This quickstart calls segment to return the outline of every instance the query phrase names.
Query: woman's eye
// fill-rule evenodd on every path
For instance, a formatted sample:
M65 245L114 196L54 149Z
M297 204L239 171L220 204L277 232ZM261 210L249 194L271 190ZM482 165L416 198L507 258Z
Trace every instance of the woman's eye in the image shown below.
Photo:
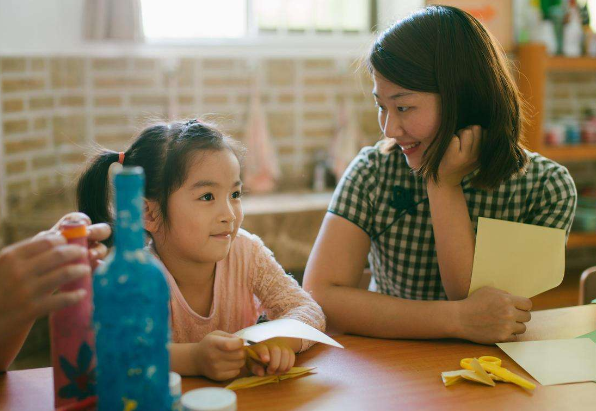
M200 197L199 200L204 201L213 201L214 199L214 197L212 193L207 193Z
M378 111L382 112L386 110L385 109L384 107L377 104L375 105L378 110Z
M237 191L233 193L232 196L233 199L238 199L242 197L242 192L238 191Z
M405 112L409 110L410 108L411 107L399 106L401 107L397 107L398 111L403 112Z

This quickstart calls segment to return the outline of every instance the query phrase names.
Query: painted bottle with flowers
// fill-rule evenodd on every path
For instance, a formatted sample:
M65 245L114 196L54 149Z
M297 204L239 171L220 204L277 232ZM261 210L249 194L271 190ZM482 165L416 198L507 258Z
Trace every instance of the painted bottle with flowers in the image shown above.
M145 248L145 236L143 220L144 174L142 167L124 167L114 177L115 197L114 247L103 266L97 269L93 279L94 303L94 322L96 334L98 411L126 410L161 411L171 409L171 399L169 391L169 356L167 347L169 340L169 290L160 264Z

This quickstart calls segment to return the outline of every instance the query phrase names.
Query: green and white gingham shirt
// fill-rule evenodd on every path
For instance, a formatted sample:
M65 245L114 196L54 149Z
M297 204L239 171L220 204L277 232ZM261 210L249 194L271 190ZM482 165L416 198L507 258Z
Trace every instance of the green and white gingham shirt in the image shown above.
M436 252L429 204L424 181L413 174L400 150L387 154L380 153L380 143L373 147L365 147L352 162L344 174L335 191L328 211L342 217L355 224L368 234L371 240L369 261L378 292L407 299L422 300L443 300L447 299L441 280ZM493 191L473 189L469 183L474 173L464 177L462 185L473 225L477 230L478 216L564 229L569 233L575 211L577 196L575 185L566 168L536 153L527 152L530 160L525 174L515 176Z

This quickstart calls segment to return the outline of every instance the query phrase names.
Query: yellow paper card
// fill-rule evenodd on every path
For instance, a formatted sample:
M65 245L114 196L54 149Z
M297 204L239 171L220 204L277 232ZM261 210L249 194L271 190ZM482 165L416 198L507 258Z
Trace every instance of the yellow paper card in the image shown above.
M596 381L596 343L589 339L568 339L502 343L496 345L515 361L537 380L541 385L550 385L592 381Z
M248 327L235 333L235 335L245 340L252 341L258 343L273 338L280 337L297 338L315 341L340 348L344 348L343 346L325 334L315 328L294 319L279 319L262 323Z
M562 282L565 268L565 230L511 222L480 217L478 221L478 226L472 276L469 294L484 286L491 286L508 292L514 295L530 298L557 286Z

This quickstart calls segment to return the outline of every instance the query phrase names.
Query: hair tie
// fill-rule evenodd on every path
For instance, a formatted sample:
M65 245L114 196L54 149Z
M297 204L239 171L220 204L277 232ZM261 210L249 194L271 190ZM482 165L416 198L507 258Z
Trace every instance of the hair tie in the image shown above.
M126 153L122 152L117 153L119 154L118 163L120 163L122 166L124 161L125 155L125 154Z

